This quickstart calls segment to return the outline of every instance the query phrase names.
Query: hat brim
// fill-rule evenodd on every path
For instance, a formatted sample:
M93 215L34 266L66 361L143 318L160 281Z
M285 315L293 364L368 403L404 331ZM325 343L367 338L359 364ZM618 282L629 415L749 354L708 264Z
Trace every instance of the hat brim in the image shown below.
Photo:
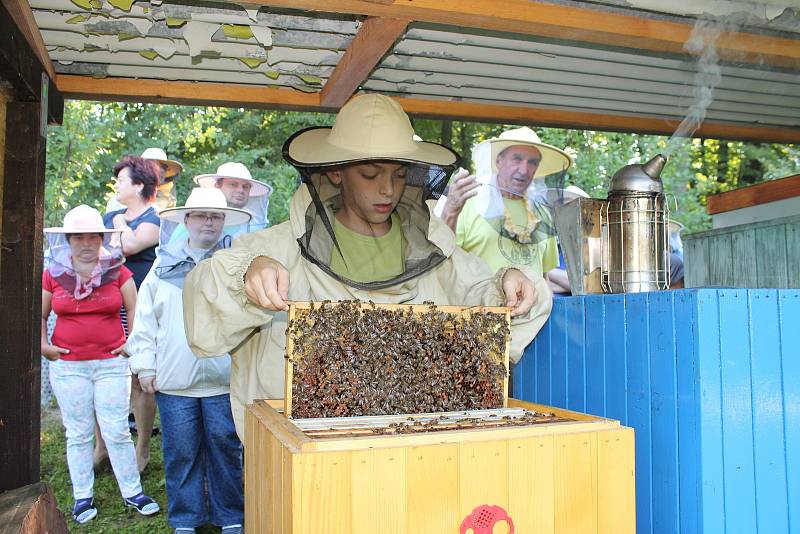
M329 142L330 127L312 127L295 133L285 143L283 149L284 158L294 166L307 167L324 167L363 161L378 160L398 161L412 163L421 163L446 167L457 165L459 158L458 154L450 148L434 143L422 141L414 141L414 149L394 152L383 150L379 151L366 149L355 151L334 145Z
M176 176L182 172L183 168L182 164L176 161L172 160L168 160L152 158L143 158L157 162L165 168L163 172L162 178L166 181L172 181Z
M244 224L250 221L252 216L248 211L241 209L233 208L207 207L198 206L194 207L180 207L164 209L159 214L159 218L176 223L183 223L186 214L194 211L213 212L225 214L225 226L232 226Z
M224 178L243 180L251 183L252 187L250 192L250 196L262 196L271 194L272 190L272 187L265 183L254 179L250 179L242 177L216 174L203 174L194 177L194 182L201 187L213 187L217 180Z
M64 227L49 227L42 230L46 233L58 233L69 234L102 233L120 233L125 230L119 229L102 227L102 228L77 229Z
M572 165L572 160L566 152L554 146L543 143L538 143L524 140L502 139L497 138L484 141L491 144L492 171L496 176L497 170L497 156L504 150L512 146L522 145L535 147L541 152L542 159L533 178L543 177L565 171Z

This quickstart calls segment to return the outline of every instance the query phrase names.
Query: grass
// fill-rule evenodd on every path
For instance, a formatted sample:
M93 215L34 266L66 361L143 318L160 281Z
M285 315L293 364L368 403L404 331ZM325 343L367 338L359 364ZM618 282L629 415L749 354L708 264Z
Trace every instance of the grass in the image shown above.
M144 517L131 508L126 508L123 504L116 480L110 471L105 472L96 477L94 487L95 505L99 511L97 517L85 525L79 525L72 520L71 511L73 503L72 490L66 459L66 441L58 407L54 405L42 408L41 447L41 478L51 486L60 509L66 517L69 531L75 533L137 533L144 534L173 532L168 525L166 512L167 500L160 435L151 439L151 461L142 476L142 485L145 493L157 501L161 508L159 513L150 517ZM207 526L197 530L206 534L219 532L218 528Z

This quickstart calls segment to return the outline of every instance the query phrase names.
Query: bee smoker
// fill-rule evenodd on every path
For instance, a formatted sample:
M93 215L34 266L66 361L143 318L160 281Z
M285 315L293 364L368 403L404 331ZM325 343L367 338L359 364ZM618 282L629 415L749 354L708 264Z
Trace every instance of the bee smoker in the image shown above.
M661 155L657 155L647 163L627 165L616 172L612 178L607 199L579 198L555 207L555 221L560 241L566 259L572 294L577 295L596 293L625 293L661 290L669 288L669 259L668 238L669 212L660 176L667 159Z

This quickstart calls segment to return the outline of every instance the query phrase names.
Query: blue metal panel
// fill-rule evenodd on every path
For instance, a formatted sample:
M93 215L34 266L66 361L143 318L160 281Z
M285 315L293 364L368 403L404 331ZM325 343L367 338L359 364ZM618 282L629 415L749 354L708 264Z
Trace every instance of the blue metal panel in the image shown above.
M644 467L637 473L636 484L637 512L637 532L652 532L652 460L651 406L649 344L647 293L626 296L626 310L627 380L626 384L628 417L623 423L635 428L635 447L636 465Z
M516 397L566 407L585 406L584 411L618 419L636 430L637 529L639 533L730 534L741 532L763 534L800 532L800 293L796 290L723 290L701 289L644 294L577 297L556 300L552 317L515 370ZM535 357L532 368L525 359Z
M604 326L605 336L604 341L606 358L606 377L605 390L607 395L605 416L611 418L622 421L627 421L627 363L626 340L625 299L623 295L609 295L607 296L586 297L600 299L604 302L605 318L606 322Z
M725 513L727 526L737 525L744 532L757 532L754 487L755 476L753 462L752 405L751 391L748 292L744 290L720 290L719 295L720 301L726 303L720 306L720 372L722 388L723 461L724 467Z
M780 339L782 349L782 381L784 424L787 491L787 498L789 505L789 525L792 532L800 532L800 292L780 291L779 296L780 315L779 319Z
M585 380L586 368L584 358L585 341L584 336L585 331L583 302L578 299L568 299L565 306L566 316L567 350L567 407L573 411L586 412L585 395Z
M697 336L698 379L699 395L697 401L700 405L696 415L699 435L700 487L699 519L703 533L725 533L726 522L725 513L722 405L722 387L720 369L720 319L718 294L714 291L702 291L698 293Z
M552 405L551 383L553 382L552 377L552 368L551 364L552 354L550 339L551 339L552 321L548 321L545 325L540 334L536 337L534 345L537 347L536 354L536 390L535 395L530 397L533 401L548 405ZM523 394L528 390L522 390Z
M677 360L676 371L678 446L678 456L677 460L679 501L679 534L695 534L701 532L701 477L699 413L699 375L697 334L699 325L698 316L698 303L695 293L682 291L674 293L674 322L675 348ZM720 498L720 511L717 517L723 518L722 507ZM722 457L718 454L717 461ZM721 527L716 531L723 531Z
M569 299L559 299L558 306L554 305L550 320L552 324L550 335L550 348L551 352L550 365L550 374L551 378L550 389L550 398L552 405L559 407L568 407L567 395L568 391L567 376L568 359L567 354L567 339L566 304Z
M673 293L669 292L649 293L648 300L651 407L650 418L652 445L652 472L653 532L677 532L679 524L678 517L678 450L677 406L676 397L677 393L675 339L673 321Z
M586 348L585 352L586 372L586 403L585 412L590 414L604 416L606 412L605 399L606 395L605 382L606 371L605 366L606 356L605 349L604 320L605 322L603 299L598 297L588 297L583 300L585 307L585 318L586 334L585 338ZM576 304L583 301L575 299Z
M757 522L759 532L788 532L788 511L785 463L785 449L781 370L781 349L779 332L777 291L764 291L750 295L750 316L761 318L759 328L751 328L751 362L752 406Z

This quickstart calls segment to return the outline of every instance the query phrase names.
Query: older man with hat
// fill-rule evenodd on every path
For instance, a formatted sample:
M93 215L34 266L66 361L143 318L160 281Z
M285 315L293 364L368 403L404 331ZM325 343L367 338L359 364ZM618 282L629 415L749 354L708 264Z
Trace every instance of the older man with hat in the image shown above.
M211 358L198 359L188 345L184 327L182 292L185 278L198 264L220 250L230 246L231 239L223 231L224 225L245 225L252 217L245 210L228 207L223 193L217 188L194 188L184 206L161 210L161 243L157 260L141 287L133 330L126 345L132 372L137 375L144 391L155 394L161 416L163 457L165 465L168 519L175 532L186 534L209 522L223 528L224 534L236 534L242 532L243 510L241 444L236 434L230 408L230 356L224 352ZM171 239L172 230L180 226L186 229L188 236L178 240Z
M476 177L463 170L455 176L446 200L439 205L441 216L456 234L458 244L464 249L481 257L495 270L509 265L525 265L541 275L558 266L558 253L554 226L543 195L545 177L564 173L571 165L571 158L562 150L542 142L532 129L525 127L506 131L477 145L473 151L473 159L476 165Z
M241 227L238 231L231 231L230 224L226 230L233 235L240 233L258 230L266 227L269 223L267 215L269 198L273 188L265 183L253 178L250 171L244 164L237 162L227 162L218 167L216 173L199 175L194 178L195 183L201 187L215 187L221 190L224 194L230 207L244 209L251 213L253 217L249 224L245 227Z

